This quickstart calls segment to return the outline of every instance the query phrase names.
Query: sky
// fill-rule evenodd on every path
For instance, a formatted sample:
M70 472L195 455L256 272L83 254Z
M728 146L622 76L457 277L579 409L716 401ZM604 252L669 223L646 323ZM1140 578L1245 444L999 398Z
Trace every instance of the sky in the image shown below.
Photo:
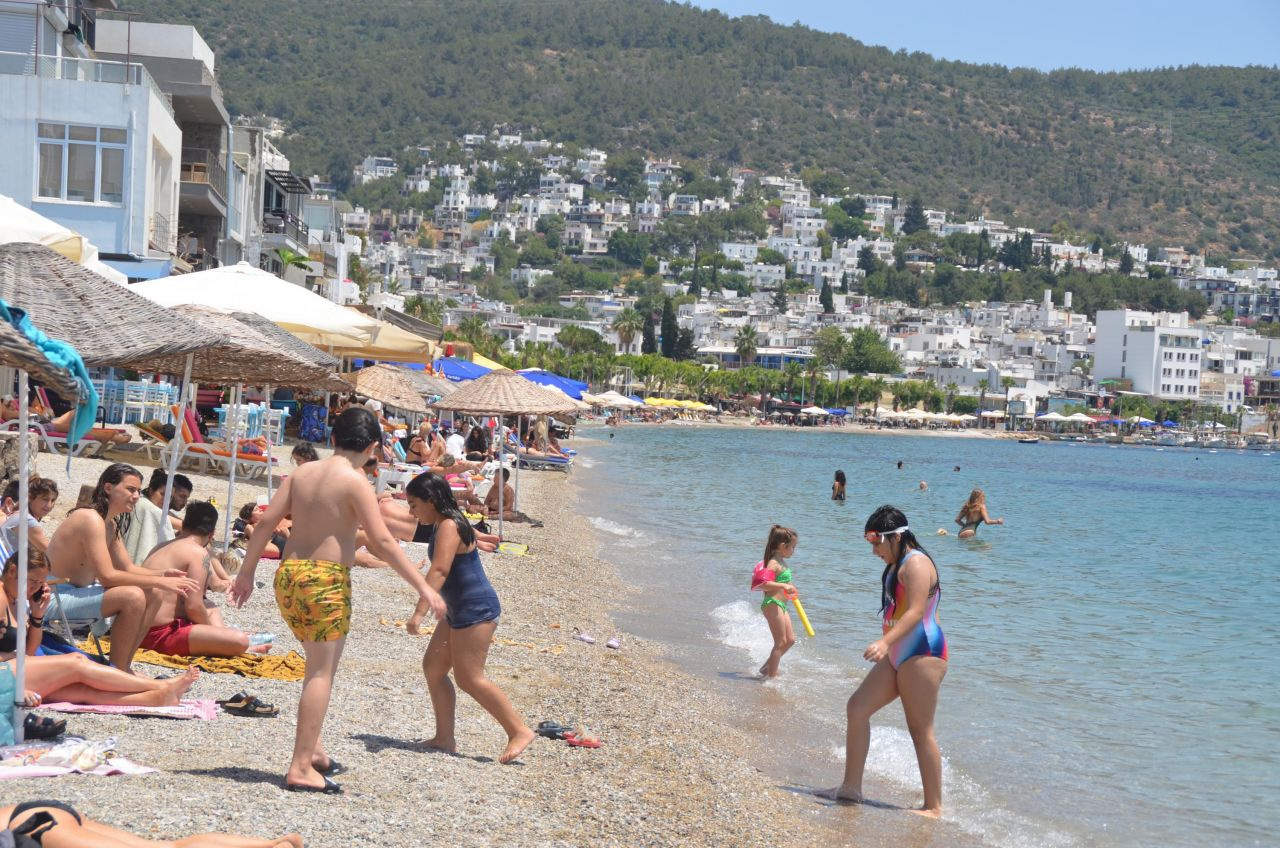
M1101 71L1120 71L1184 65L1280 65L1280 0L1071 0L1062 4L1043 0L981 0L971 3L943 0L691 0L694 6L718 10L731 17L762 14L783 25L799 23L814 29L845 34L870 45L924 52L943 59L1049 70L1072 67Z

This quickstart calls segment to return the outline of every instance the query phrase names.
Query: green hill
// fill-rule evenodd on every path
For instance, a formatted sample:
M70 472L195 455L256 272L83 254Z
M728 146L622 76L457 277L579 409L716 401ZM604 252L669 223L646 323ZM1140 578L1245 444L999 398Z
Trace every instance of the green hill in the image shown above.
M125 6L148 20L194 24L215 50L228 106L237 114L268 114L285 120L291 132L282 146L302 169L343 177L367 153L398 154L404 146L441 143L502 124L535 136L611 149L630 147L689 160L738 163L767 170L818 168L852 191L921 196L927 205L1045 227L1063 221L1075 229L1155 244L1184 244L1234 256L1280 257L1280 73L1276 69L1197 67L1111 74L1072 70L1049 73L936 60L926 55L866 46L852 38L649 0L467 0L268 3L233 0L134 0Z

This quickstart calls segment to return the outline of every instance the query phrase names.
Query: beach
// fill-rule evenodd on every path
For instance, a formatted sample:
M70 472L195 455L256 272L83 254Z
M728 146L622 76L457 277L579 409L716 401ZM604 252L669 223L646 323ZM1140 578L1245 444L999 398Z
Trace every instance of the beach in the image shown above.
M483 559L505 607L487 669L532 726L545 719L586 724L604 743L595 751L541 738L511 767L495 762L506 740L496 722L460 692L457 756L426 752L421 744L434 730L419 663L428 638L409 636L400 624L411 610L412 594L389 569L354 571L354 618L323 736L330 755L347 766L340 798L287 793L282 786L292 740L300 684L203 673L188 697L224 699L245 688L281 709L279 718L220 716L212 722L68 714L69 731L93 739L116 738L119 753L158 772L139 776L71 776L0 783L5 803L42 798L60 798L100 821L157 839L217 829L266 836L297 829L310 845L416 845L430 839L458 845L837 845L846 842L841 828L820 820L824 807L759 772L760 743L733 718L734 704L712 693L665 660L662 646L614 629L610 616L636 590L623 584L613 567L596 556L591 526L575 515L576 484L567 474L523 473L520 506L545 524L540 528L508 525L507 538L530 545L530 557L488 555ZM263 562L257 576L260 586L243 610L224 610L230 625L280 634L275 653L299 648L280 619L271 590L271 563ZM62 492L45 532L64 517L81 483L94 481L106 462L76 458L68 482L63 458L40 454L38 471L58 481ZM196 498L226 500L225 479L191 474ZM239 485L237 504L262 494L261 482ZM134 665L139 674L170 673L155 666ZM425 546L408 545L411 559L425 557ZM575 639L576 631L593 635L593 646ZM622 647L613 651L603 644L616 634Z

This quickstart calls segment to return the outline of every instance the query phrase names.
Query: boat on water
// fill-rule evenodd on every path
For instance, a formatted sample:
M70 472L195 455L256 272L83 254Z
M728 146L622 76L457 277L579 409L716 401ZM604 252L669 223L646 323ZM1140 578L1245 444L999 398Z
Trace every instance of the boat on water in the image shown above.
M1155 438L1155 445L1165 447L1184 447L1191 446L1196 442L1195 437L1183 432L1174 431L1170 432L1162 433Z
M1038 444L1041 440L1037 437L1024 437L1017 440L1020 444Z

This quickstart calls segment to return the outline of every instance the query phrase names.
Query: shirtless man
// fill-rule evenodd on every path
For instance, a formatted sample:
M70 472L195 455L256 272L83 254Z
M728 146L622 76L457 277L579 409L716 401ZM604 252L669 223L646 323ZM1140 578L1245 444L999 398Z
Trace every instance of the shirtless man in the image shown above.
M110 659L112 665L123 671L131 671L131 662L161 601L163 592L182 594L199 591L199 585L179 570L159 573L142 568L131 562L120 535L119 519L133 509L141 494L143 477L135 467L115 462L102 473L93 492L90 506L71 512L52 536L46 553L54 577L67 581L54 587L63 612L69 620L99 620L113 616Z
M372 552L390 565L416 592L420 602L428 605L438 620L444 618L446 605L437 591L428 586L422 574L410 563L381 516L375 494L361 469L381 446L381 432L376 417L368 410L353 406L338 416L333 430L334 454L325 460L306 463L289 476L260 521L259 531L248 542L244 561L228 596L236 608L242 607L254 591L257 562L272 532L286 515L294 516L293 528L273 582L282 616L304 648L306 669L299 705L294 750L284 784L288 790L339 794L343 789L327 776L340 768L324 751L320 738L335 675L350 626L351 608L350 566L354 562L357 530L364 528Z
M250 633L219 625L213 621L203 596L212 575L212 559L208 547L216 531L218 516L217 509L207 502L192 502L187 506L181 529L176 539L156 547L143 564L143 568L160 573L180 571L199 585L201 590L184 596L164 591L160 606L149 623L150 627L140 647L175 656L202 656L233 657L249 651L266 654L275 638L273 633Z

